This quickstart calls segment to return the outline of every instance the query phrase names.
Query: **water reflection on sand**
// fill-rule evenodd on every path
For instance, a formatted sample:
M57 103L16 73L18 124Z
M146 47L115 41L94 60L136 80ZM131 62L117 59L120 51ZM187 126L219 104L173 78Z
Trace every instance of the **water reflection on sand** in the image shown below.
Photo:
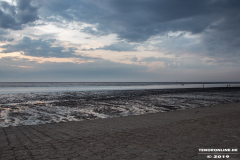
M152 113L194 108L228 103L239 102L240 92L240 88L216 88L210 89L177 89L145 90L134 90L90 91L68 92L52 92L26 93L4 94L0 94L0 126L5 127L12 125L14 126L21 125L27 125L62 122L73 121L87 120L101 118L107 118Z

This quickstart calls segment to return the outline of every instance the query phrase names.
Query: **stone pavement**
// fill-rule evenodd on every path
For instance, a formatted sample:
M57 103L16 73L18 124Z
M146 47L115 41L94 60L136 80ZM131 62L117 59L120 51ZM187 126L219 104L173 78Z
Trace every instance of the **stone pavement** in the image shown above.
M240 102L231 104L177 111L116 118L101 119L86 121L61 123L55 124L47 124L27 126L23 126L0 128L0 160L15 159L40 159L92 159L145 159L149 160L166 159L174 159L178 160L193 159L207 159L205 155L198 154L198 148L240 148ZM239 154L231 155L229 159L240 159Z

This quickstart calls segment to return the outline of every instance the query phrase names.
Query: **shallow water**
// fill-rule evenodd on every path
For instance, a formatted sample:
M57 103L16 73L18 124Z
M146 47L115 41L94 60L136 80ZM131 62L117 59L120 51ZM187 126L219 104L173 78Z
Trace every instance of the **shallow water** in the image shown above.
M64 92L53 92L25 93L3 94L0 95L0 126L3 127L23 125L31 125L49 123L54 123L72 121L90 120L100 118L107 118L124 116L137 115L151 113L171 111L184 109L188 109L235 102L240 102L240 88L220 88L212 89L177 89L145 90L129 90L95 91Z

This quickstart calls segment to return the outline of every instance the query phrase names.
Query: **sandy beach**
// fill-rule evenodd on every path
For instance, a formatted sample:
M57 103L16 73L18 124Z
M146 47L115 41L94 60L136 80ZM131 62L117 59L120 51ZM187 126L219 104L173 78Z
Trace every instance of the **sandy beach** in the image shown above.
M240 149L240 121L239 117L240 111L240 103L229 104L166 112L132 116L101 119L73 122L49 124L8 127L0 127L0 157L2 160L11 159L179 159L212 159L207 157L208 154L200 154L199 149ZM239 150L233 154L221 154L230 156L226 159L240 159Z

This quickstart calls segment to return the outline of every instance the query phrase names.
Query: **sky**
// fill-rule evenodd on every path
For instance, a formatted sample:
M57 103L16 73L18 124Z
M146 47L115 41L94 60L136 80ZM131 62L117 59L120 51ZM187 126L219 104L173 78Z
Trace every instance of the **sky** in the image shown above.
M11 0L0 0L0 82L177 82L195 82L206 81L211 82L240 81L240 0L117 0Z

